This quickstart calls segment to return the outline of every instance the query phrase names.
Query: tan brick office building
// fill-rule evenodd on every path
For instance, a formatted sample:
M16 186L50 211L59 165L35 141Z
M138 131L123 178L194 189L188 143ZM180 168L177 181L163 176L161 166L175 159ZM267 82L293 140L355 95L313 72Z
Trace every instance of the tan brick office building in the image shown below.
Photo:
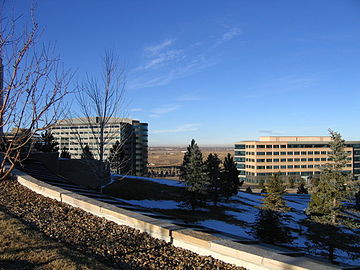
M299 178L308 178L320 173L320 167L330 162L328 155L331 150L328 145L331 139L329 136L268 136L266 137L260 137L258 141L243 141L235 143L235 162L240 173L239 177L243 179L247 182L257 182L262 178L267 177L275 173L279 173L284 176L295 176ZM346 141L346 150L348 154L348 162L343 170L348 173L352 173L356 177L360 177L360 141Z

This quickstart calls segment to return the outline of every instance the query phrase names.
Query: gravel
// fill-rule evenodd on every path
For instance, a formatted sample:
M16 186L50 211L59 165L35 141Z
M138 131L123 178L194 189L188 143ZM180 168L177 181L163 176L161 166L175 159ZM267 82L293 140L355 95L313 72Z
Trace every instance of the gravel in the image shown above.
M209 256L200 256L195 253L181 248L177 248L168 243L153 238L147 234L126 226L121 226L96 216L89 214L84 211L42 196L24 187L14 180L0 181L0 206L3 210L24 221L45 234L50 237L68 245L72 248L95 257L116 269L238 269L244 269L215 259Z

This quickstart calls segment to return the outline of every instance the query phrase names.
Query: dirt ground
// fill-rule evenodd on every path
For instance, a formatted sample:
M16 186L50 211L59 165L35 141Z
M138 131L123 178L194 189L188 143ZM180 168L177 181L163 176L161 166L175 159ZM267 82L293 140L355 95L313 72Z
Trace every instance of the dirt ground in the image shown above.
M150 167L155 166L178 166L182 164L184 154L186 151L186 147L149 147L148 161L150 165ZM232 156L234 153L234 149L230 147L200 147L201 152L202 151L204 159L211 153L216 153L222 161L225 157L229 152Z

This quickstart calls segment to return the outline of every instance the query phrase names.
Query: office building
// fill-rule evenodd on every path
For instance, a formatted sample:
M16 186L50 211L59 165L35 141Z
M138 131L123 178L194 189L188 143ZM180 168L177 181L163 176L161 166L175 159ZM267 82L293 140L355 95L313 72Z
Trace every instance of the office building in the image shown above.
M327 163L331 162L329 158L330 149L329 144L331 137L327 136L268 136L264 137L260 137L259 141L242 141L235 143L234 156L235 161L240 174L239 177L245 181L256 183L262 178L267 177L275 173L279 173L284 176L294 176L306 179L315 175L320 174L320 168ZM360 174L360 141L345 141L345 150L348 154L346 167L344 168L344 172L353 174L353 176L359 178Z
M126 163L124 167L128 168L129 174L142 176L147 174L148 148L148 124L137 120L122 118L111 117L104 127L104 160L108 158L113 144L118 140L123 147ZM92 117L90 118L75 118L60 120L51 128L51 132L59 144L59 152L64 148L70 152L72 158L78 159L81 158L82 149L86 145L88 145L95 158L100 158L98 153L99 145L100 127L101 128L99 117Z

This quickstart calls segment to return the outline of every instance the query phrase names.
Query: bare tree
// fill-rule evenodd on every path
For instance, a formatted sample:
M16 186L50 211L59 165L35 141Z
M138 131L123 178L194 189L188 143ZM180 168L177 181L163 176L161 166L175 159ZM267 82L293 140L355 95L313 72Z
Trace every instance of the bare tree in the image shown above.
M81 113L88 125L90 126L93 137L95 140L97 156L100 161L104 161L105 146L111 142L114 142L116 132L110 128L109 130L110 123L113 117L124 116L124 99L126 79L124 67L120 67L118 57L111 51L105 51L103 59L103 71L100 82L94 77L87 76L85 82L79 86L77 98L78 103L81 109ZM81 136L78 136L79 138L80 145L83 146ZM94 125L94 118L96 121L96 125Z
M44 45L38 46L40 28L33 15L35 10L31 10L32 19L30 27L24 27L22 31L19 31L20 24L18 19L10 18L0 15L0 101L0 127L1 131L0 138L1 153L0 168L0 180L7 178L16 165L27 157L32 145L33 139L37 132L47 129L51 125L58 119L60 110L60 102L68 92L68 87L71 76L69 72L64 71L61 67L58 58L53 56L53 47Z

